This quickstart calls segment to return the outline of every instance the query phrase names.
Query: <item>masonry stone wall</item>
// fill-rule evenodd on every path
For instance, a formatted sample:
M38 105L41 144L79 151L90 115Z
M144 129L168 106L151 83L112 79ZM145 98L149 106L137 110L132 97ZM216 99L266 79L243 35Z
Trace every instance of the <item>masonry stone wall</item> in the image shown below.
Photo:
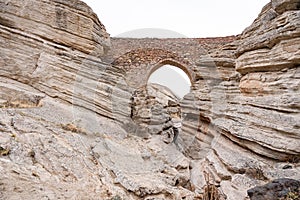
M128 84L133 87L136 88L140 87L146 84L149 77L155 70L164 65L169 64L179 68L186 72L191 80L192 86L201 75L201 73L196 66L197 62L204 56L208 56L214 50L237 39L236 35L227 37L209 38L185 38L169 39L147 38L140 39L128 38L111 38L111 48L107 53L104 60L111 63L118 68L124 69L126 74L125 77ZM206 67L210 67L215 64L211 64Z

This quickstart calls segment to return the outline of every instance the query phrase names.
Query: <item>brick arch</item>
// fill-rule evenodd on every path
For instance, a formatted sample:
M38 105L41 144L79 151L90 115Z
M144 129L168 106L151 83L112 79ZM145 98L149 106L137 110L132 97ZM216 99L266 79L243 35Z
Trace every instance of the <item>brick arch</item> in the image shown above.
M190 79L192 85L194 84L196 75L194 71L195 67L188 60L173 52L168 51L163 49L143 48L141 49L136 49L128 52L119 57L112 62L114 66L121 69L125 71L125 79L128 85L134 88L138 88L142 86L147 84L148 80L152 73L161 67L168 64L179 68L183 70L187 74Z

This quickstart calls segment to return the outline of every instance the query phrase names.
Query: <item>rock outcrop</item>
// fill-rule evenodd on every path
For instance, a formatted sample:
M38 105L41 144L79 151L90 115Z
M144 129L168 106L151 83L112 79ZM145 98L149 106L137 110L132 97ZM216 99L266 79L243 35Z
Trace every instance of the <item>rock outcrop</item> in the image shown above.
M123 72L102 61L102 57L110 46L110 38L104 27L93 12L86 4L76 0L68 1L40 1L34 0L16 1L0 1L0 63L1 67L0 78L1 133L0 138L1 155L0 162L0 199L73 199L79 197L91 199L105 199L113 195L107 187L105 183L101 183L101 177L110 176L107 170L101 175L103 169L91 154L91 145L100 134L114 135L117 133L118 137L124 137L128 134L114 122L108 119L118 118L118 107L114 107L112 103L127 94L126 90L121 89Z
M262 186L258 186L252 189L248 190L248 194L249 194L251 200L264 200L285 199L299 199L300 197L300 182L296 180L290 179L286 179L282 178L284 179L277 179L273 181L272 182Z
M166 87L156 84L151 83L145 86L134 91L132 96L131 111L131 118L137 126L138 135L145 137L147 137L147 134L151 135L155 135L160 134L164 136L166 140L172 141L173 137L172 128L172 118L178 117L181 118L181 111L179 103L179 98L171 91Z
M277 178L292 178L299 179L299 137L300 112L299 107L300 86L299 55L299 18L299 8L294 4L273 1L265 6L262 12L250 27L246 29L235 42L224 46L220 49L210 53L208 58L202 57L197 64L200 73L204 74L204 78L198 81L194 91L182 101L183 112L188 114L184 122L183 132L191 138L195 137L186 154L194 159L206 159L202 162L210 166L211 174L229 199L240 199L247 196L246 189ZM286 162L293 163L292 168L287 170L282 168ZM206 68L212 63L210 70Z
M63 1L59 0L7 0L0 3L0 199L75 199L79 198L94 199L202 199L211 194L228 200L247 199L247 191L252 198L256 191L250 189L281 178L300 179L300 51L300 13L298 0L273 0L263 8L257 19L241 35L222 38L190 39L132 39L110 38L104 27L90 8L78 0ZM191 92L180 101L166 88L156 85L145 85L147 76L163 64L172 64L184 70L192 80ZM173 142L173 127L171 118L175 116L182 117L183 125L177 140Z

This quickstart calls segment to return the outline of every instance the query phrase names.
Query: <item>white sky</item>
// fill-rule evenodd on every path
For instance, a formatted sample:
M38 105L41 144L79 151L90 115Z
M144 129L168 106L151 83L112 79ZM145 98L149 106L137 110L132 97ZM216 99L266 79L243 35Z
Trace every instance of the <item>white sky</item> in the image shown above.
M165 65L153 72L149 78L148 82L155 83L166 86L167 87L175 93L178 97L182 98L187 94L190 92L190 87L191 85L190 80L186 74L180 69L176 67L168 65Z
M137 29L148 28L154 28L171 30L189 37L210 37L234 35L241 33L245 28L251 24L260 12L264 5L265 5L271 0L185 0L129 0L82 0L85 2L91 7L98 16L100 20L105 26L108 32L113 36Z

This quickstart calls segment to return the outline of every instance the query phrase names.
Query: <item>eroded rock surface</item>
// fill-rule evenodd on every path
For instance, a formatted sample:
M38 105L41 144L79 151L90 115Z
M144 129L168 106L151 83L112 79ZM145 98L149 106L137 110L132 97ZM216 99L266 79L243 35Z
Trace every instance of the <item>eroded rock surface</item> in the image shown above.
M228 200L247 199L247 190L280 178L300 179L299 157L300 153L300 70L299 44L300 30L299 2L295 0L273 0L263 8L257 19L238 37L191 39L111 39L104 27L89 7L78 0L63 1L55 0L38 1L34 0L8 0L0 2L0 157L0 199L145 199L202 199L214 190L214 194ZM145 77L162 64L173 64L189 73L192 83L191 92L180 101L167 89L156 85L138 86L138 79L146 81ZM172 141L172 125L171 118L175 115L182 116L183 126L176 143Z
M248 194L249 194L251 200L263 200L284 199L299 199L300 197L300 182L296 180L290 179L277 179L263 186L258 186L252 189L248 190Z
M132 119L138 127L139 132L144 135L148 132L149 136L159 134L163 136L168 143L173 140L174 134L172 130L173 125L171 119L176 117L181 118L181 111L179 102L179 98L171 91L167 88L163 86L156 84L149 84L136 90L135 90L132 96L131 111L131 117Z
M202 57L197 64L200 73L204 74L204 78L197 81L193 91L183 101L183 113L188 113L184 121L183 134L187 134L189 138L195 137L186 155L195 159L207 159L210 164L211 173L229 199L242 199L247 196L247 189L279 178L290 178L299 179L299 125L300 121L299 98L300 94L299 63L298 55L299 51L299 10L287 3L272 2L265 6L262 12L250 27L246 28L236 41L224 46L220 49L210 53L210 57ZM206 64L215 59L214 66L208 68ZM285 162L292 163L290 169L284 169ZM284 12L276 12L278 3L282 6L280 10Z

